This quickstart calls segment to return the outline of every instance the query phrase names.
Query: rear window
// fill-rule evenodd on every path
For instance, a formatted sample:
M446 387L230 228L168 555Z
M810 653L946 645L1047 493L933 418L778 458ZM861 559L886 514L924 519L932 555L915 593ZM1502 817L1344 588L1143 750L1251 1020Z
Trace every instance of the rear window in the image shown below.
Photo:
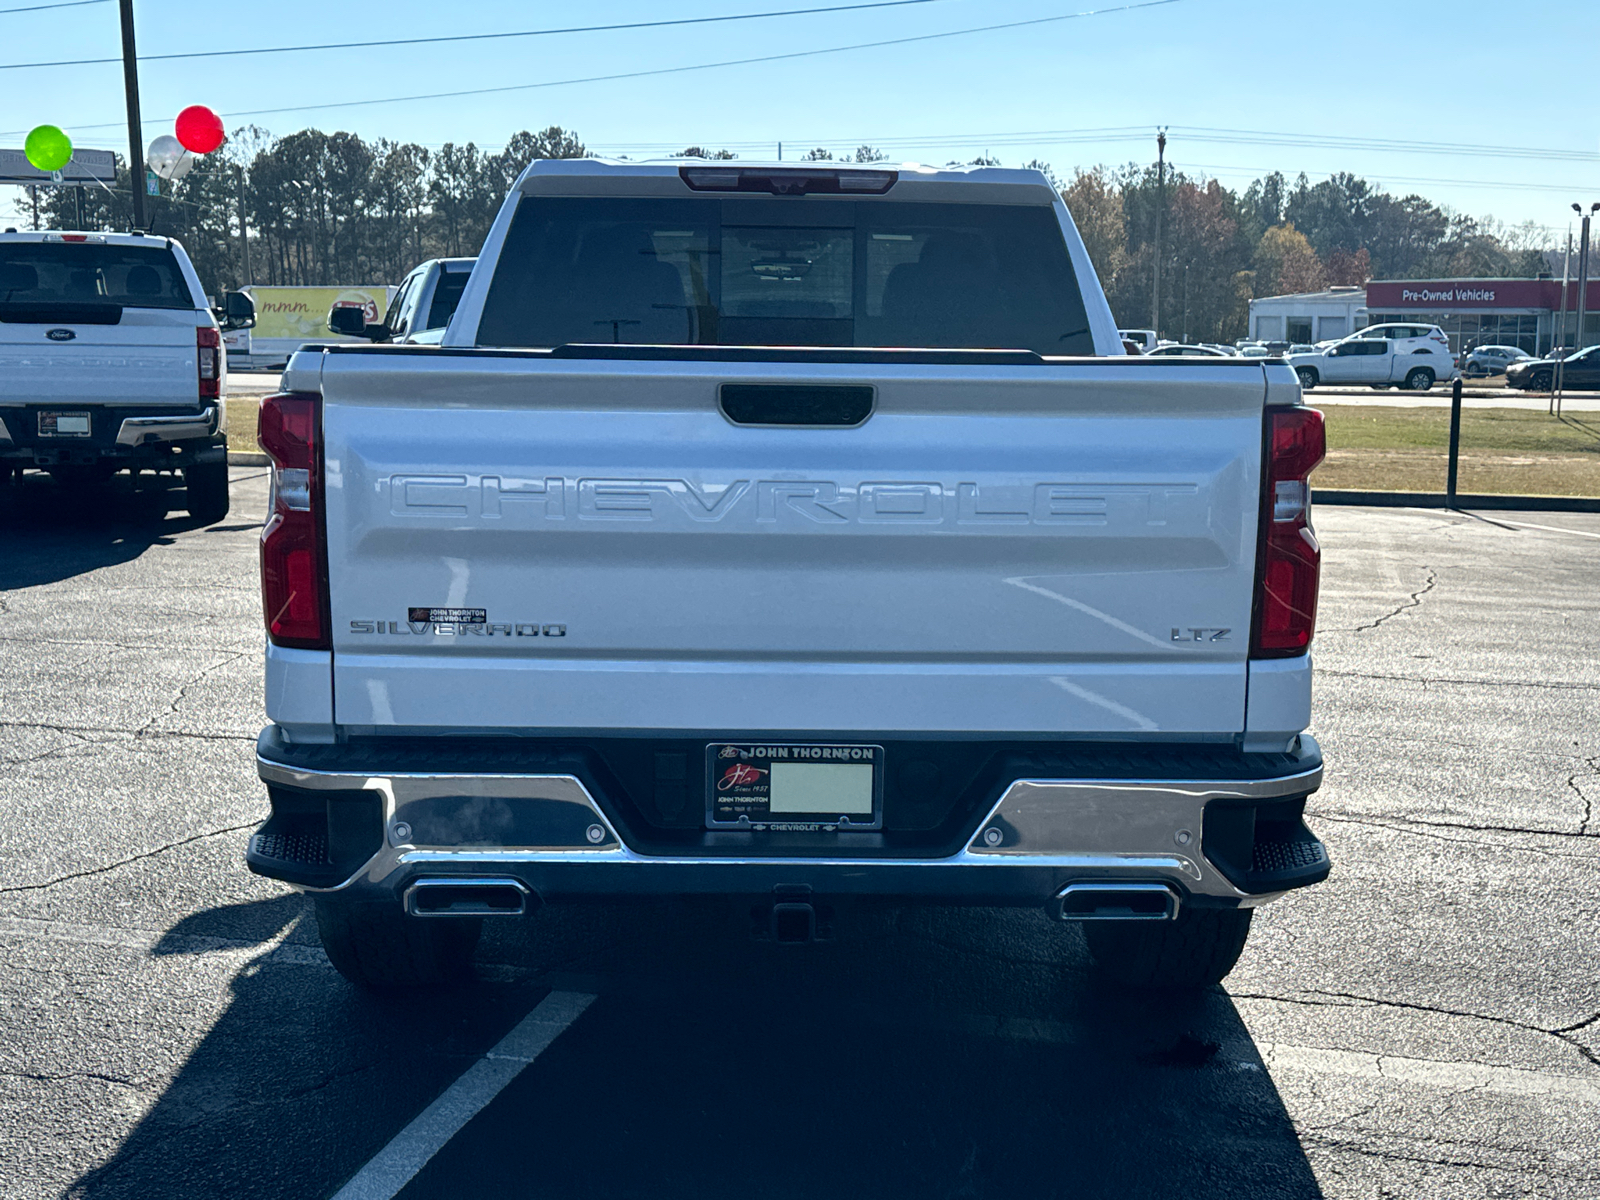
M39 305L117 304L126 307L193 309L196 305L172 251L163 246L125 246L93 244L11 242L0 244L0 303Z
M1026 349L1049 355L1088 355L1094 352L1081 295L1055 213L1043 207L767 199L721 200L527 198L521 201L505 242L478 327L479 346L548 347L576 343Z
M424 329L441 329L447 325L457 308L470 275L469 271L454 273L441 271L431 301Z

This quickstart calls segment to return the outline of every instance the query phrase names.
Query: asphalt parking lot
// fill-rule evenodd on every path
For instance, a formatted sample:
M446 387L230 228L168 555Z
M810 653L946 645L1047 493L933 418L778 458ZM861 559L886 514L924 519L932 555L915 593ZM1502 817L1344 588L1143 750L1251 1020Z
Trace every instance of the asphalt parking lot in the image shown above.
M1189 1004L1135 1003L1089 986L1079 934L1031 912L867 910L846 915L833 942L794 948L749 940L735 915L708 905L548 911L485 935L477 990L395 1005L358 995L327 965L302 898L244 870L244 836L266 814L251 749L263 721L255 541L266 498L262 470L235 468L233 516L209 530L127 494L104 504L62 504L36 479L0 507L0 1196L286 1198L392 1195L381 1169L427 1133L411 1123L464 1074L510 1081L404 1186L403 1197L1338 1197L1600 1197L1600 516L1323 508L1316 518L1326 551L1315 718L1329 773L1307 816L1335 857L1330 882L1261 911L1242 961L1224 986Z

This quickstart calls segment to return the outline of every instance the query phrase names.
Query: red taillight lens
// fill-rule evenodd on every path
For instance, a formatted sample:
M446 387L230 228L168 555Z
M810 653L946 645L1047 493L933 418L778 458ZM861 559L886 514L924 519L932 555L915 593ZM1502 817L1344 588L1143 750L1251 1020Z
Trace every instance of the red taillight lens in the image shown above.
M273 461L269 515L261 539L261 568L264 615L270 640L280 646L307 649L331 649L323 518L320 494L320 396L308 392L271 395L261 403L257 441Z
M221 336L218 330L209 328L196 328L197 351L198 393L202 399L215 399L220 397L222 362Z
M1261 534L1258 555L1258 584L1250 655L1257 658L1298 656L1308 650L1314 631L1320 567L1320 549L1310 524L1309 474L1326 457L1323 415L1317 410L1298 406L1268 409Z

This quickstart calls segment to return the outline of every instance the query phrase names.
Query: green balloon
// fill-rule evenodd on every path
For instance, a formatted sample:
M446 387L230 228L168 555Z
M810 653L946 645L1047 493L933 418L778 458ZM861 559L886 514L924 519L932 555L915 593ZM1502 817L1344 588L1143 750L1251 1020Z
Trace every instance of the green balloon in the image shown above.
M61 170L72 158L72 144L67 134L58 127L46 124L37 127L28 134L25 143L25 155L30 164L42 171L52 172Z

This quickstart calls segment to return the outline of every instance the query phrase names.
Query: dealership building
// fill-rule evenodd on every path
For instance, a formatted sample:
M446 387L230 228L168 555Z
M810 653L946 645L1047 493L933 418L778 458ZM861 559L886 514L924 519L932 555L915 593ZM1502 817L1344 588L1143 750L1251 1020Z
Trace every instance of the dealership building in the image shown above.
M1580 341L1576 327L1577 283L1568 284L1565 323L1562 327L1562 282L1552 279L1473 279L1469 280L1371 281L1364 287L1333 288L1322 292L1270 297L1249 301L1249 333L1254 341L1320 342L1344 336L1368 325L1411 322L1440 326L1448 336L1452 351L1459 352L1483 345L1512 345L1534 354L1547 353L1553 346L1600 343L1600 280L1588 285L1585 327Z

